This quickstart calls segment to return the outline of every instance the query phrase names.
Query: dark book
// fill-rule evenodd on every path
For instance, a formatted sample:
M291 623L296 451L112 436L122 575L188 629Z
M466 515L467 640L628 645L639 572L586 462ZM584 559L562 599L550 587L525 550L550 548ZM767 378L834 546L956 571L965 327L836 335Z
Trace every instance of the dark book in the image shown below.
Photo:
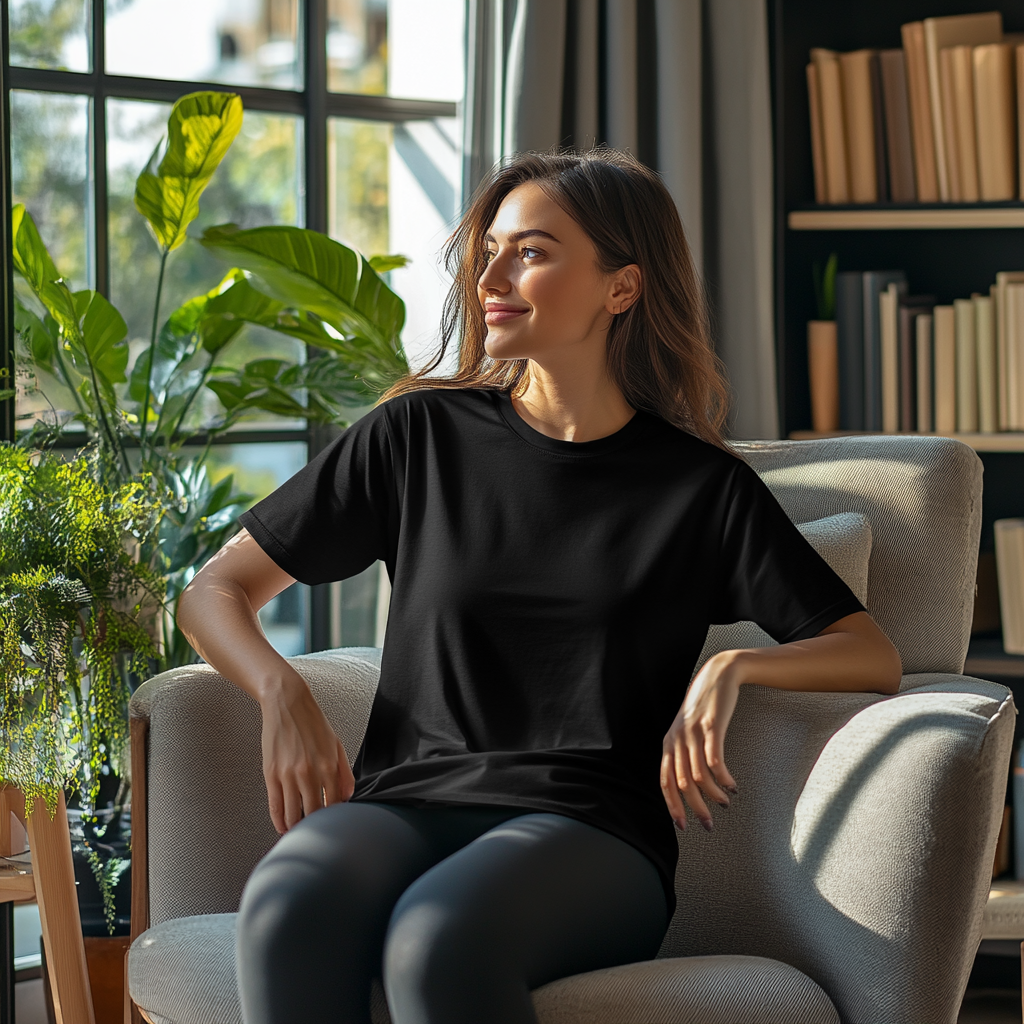
M899 396L899 430L909 432L917 430L917 344L916 319L919 314L931 312L935 304L935 296L901 296L898 311L898 346L899 368L898 384Z
M890 283L895 283L900 296L906 295L907 286L906 274L902 270L870 271L864 273L862 282L864 367L863 372L864 403L863 430L878 432L883 431L882 412L882 372L881 327L879 297L882 292L886 291Z
M884 104L885 132L889 193L889 198L895 202L916 202L915 169L913 159L913 143L904 55L903 49L883 50L879 56Z
M836 278L836 319L839 377L839 427L845 430L862 430L864 413L863 296L863 274L859 272L840 272Z
M887 148L882 71L879 52L871 54L870 67L873 119L875 142L875 171L878 202L887 202L890 198L889 177L887 167Z

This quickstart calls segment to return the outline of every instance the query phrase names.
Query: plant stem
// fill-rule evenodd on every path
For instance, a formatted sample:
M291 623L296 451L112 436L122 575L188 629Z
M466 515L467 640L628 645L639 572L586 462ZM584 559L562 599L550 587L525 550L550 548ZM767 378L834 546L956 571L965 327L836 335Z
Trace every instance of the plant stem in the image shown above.
M143 457L145 461L145 445L147 424L151 397L153 366L155 359L160 303L166 262L170 249L164 248L162 252L156 292L149 350L149 359L145 395L142 408L140 431L140 447L143 451Z
M216 353L210 355L209 361L204 368L200 379L196 386L189 395L183 407L173 432L169 434L169 438L175 433L180 435L185 417L192 403L199 391L205 384L211 369L216 359Z

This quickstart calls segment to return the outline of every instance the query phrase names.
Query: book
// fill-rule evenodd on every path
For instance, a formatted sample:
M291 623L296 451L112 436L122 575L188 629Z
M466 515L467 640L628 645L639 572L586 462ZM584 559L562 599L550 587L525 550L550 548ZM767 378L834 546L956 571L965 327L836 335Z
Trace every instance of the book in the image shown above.
M946 201L958 202L963 200L957 141L955 85L953 79L952 48L944 48L939 55L940 92L941 98L941 122L943 126L943 144L944 148L943 165L946 177Z
M880 55L878 51L873 51L869 64L871 83L872 111L872 124L874 135L876 198L877 202L887 202L890 197L888 177L885 132L884 105Z
M927 66L929 99L931 103L932 123L939 198L943 202L951 200L946 155L949 151L944 124L939 62L941 49L959 45L978 45L1002 42L1002 15L998 10L986 13L927 18L923 20L924 43Z
M816 65L812 61L806 68L809 102L815 199L816 203L823 204L827 202L827 187L822 132L820 102L820 90Z
M957 46L949 49L949 60L951 67L953 88L955 140L954 145L962 202L977 202L979 198L978 167L976 141L973 59L973 48L969 46Z
M958 432L976 432L978 427L977 345L975 335L975 323L974 302L969 299L958 299L953 302L955 314L956 388L956 423Z
M899 294L905 294L908 287L904 271L870 271L864 273L862 279L863 306L864 402L864 431L882 431L882 357L879 297L882 292L886 291L890 283L895 283Z
M917 343L916 320L923 315L929 315L935 303L934 295L905 296L899 303L898 314L898 403L899 431L910 432L918 428L918 393Z
M917 21L901 25L901 34L906 71L909 110L914 161L916 199L920 202L937 202L939 195L929 80L923 22Z
M1008 285L1024 283L1024 272L1009 272L1005 271L996 273L995 291L996 295L995 313L996 321L997 377L998 395L998 424L1001 431L1019 429L1014 425L1016 421L1011 411L1014 405L1017 391L1016 384L1011 388L1011 382L1015 380L1017 363L1016 352L1011 349L1009 313L1007 298Z
M833 204L850 202L850 192L848 161L844 120L840 64L838 54L834 51L819 48L811 49L811 58L817 69L817 78L820 99L822 131L828 202Z
M872 75L872 60L877 54L870 48L839 54L843 108L849 183L850 201L857 203L872 203L878 201L875 148L874 105Z
M917 431L927 433L932 432L934 428L933 403L934 383L932 341L932 329L933 317L931 313L918 315L915 320L917 385Z
M1006 518L993 521L998 584L1004 651L1010 654L1024 654L1024 518Z
M956 432L956 358L954 306L936 305L932 312L934 384L934 409L935 433L950 434Z
M1018 198L1024 198L1024 45L1018 45L1015 50L1017 115L1018 121Z
M912 136L904 52L901 48L881 51L879 55L879 64L882 86L889 197L893 202L914 202L916 198L916 187Z
M1009 43L979 45L973 49L973 71L979 193L981 201L1013 200L1017 194L1018 180L1014 81L1015 52Z
M836 277L836 315L840 389L839 400L840 430L864 430L864 315L863 273L848 271L838 273Z
M1007 381L1008 426L1010 430L1024 430L1024 389L1021 385L1021 378L1024 373L1024 282L1013 281L1006 284L1004 307L1006 316Z
M898 309L900 296L897 284L893 281L879 296L879 307L881 359L882 409L882 422L881 429L885 432L896 432L899 428L898 353Z
M982 432L996 432L998 428L998 402L995 324L992 296L976 294L971 297L974 305L978 395L978 429Z

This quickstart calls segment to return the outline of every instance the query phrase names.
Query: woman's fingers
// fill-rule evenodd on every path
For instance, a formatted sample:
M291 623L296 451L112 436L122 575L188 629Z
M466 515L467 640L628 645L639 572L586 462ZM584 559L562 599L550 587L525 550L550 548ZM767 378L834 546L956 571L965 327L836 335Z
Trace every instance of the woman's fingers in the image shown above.
M287 829L285 821L285 809L282 788L278 781L267 779L267 785L269 810L274 827L279 834L283 834Z
M705 829L711 831L713 824L711 815L702 797L700 790L692 776L687 746L682 735L677 733L674 738L674 758L676 782L686 802L696 815Z
M303 818L302 800L300 791L297 784L293 781L283 783L282 788L284 797L286 830L290 830Z
M734 779L726 766L724 756L724 733L720 730L709 730L705 736L705 755L707 763L716 780L721 787L735 796L738 792L738 788Z
M691 724L686 731L686 746L689 757L689 765L693 779L703 792L722 806L729 806L729 797L719 785L705 758L705 750L708 738L714 733L713 728L707 728L699 724Z
M685 829L687 824L684 805L676 782L674 753L668 750L663 753L660 774L660 784L671 816L680 828Z

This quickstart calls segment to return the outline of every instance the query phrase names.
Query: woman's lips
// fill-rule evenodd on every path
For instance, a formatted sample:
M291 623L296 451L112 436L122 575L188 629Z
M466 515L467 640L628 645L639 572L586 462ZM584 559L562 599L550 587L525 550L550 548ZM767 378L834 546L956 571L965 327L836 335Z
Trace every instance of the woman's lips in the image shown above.
M524 309L510 310L493 310L485 312L485 322L488 324L500 324L515 318L523 314L529 310Z

